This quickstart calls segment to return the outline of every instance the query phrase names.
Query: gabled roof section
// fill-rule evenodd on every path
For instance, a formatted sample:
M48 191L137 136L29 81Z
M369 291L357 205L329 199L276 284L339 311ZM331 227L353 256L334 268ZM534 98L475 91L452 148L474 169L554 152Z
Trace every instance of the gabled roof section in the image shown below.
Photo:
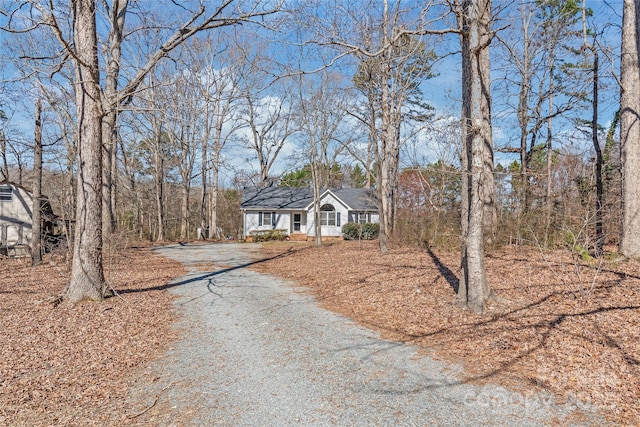
M350 206L337 196L335 195L334 190L328 189L324 189L326 190L320 190L322 191L320 194L319 199L321 200L323 199L329 194L341 204L348 210L353 210ZM313 200L304 208L307 210L311 210L313 204Z
M339 189L331 190L334 195L345 203L351 210L358 211L377 211L378 209L375 196L372 190L367 189L349 188Z
M241 206L242 209L297 209L304 210L308 204L312 202L313 198L313 191L309 188L279 187L271 187L261 188L253 187L251 188L245 188L243 191Z
M259 188L253 187L244 189L240 208L245 209L255 210L264 209L292 209L307 210L313 202L313 191L309 188L277 187L273 187ZM378 211L375 197L372 190L364 189L345 188L343 189L334 189L321 191L323 196L329 192L333 195L350 210L361 211Z
M4 181L0 181L0 186L12 186L23 190L30 194L32 194L31 190L21 185L11 181L3 180Z

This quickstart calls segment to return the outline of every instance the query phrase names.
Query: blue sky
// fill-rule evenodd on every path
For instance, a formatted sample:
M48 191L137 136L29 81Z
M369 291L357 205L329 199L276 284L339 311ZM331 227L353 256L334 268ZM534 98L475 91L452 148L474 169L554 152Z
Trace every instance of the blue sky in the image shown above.
M451 55L439 62L435 71L439 74L424 84L424 94L431 104L435 106L438 115L446 121L459 115L460 85L460 67L458 55ZM622 0L588 0L586 5L595 11L593 21L597 27L604 30L603 39L612 46L618 46L620 34L618 25L621 18ZM25 139L32 138L31 100L23 105L5 102L4 109L15 114L11 124L17 134L22 133ZM506 114L500 107L500 100L494 99L494 138L497 146L504 145L509 141L512 123L503 120ZM611 117L617 106L617 91L612 83L611 88L601 95L601 124L606 125L607 117ZM239 151L235 153L228 153L228 160L234 168L247 167L256 168L249 160L252 153ZM273 172L279 173L291 167L291 161L285 155L293 153L294 147L288 146ZM418 150L425 160L431 158L437 150L425 143L410 147L414 153ZM457 49L455 36L451 36L449 41L438 46L439 50L453 51ZM0 80L11 79L14 70L9 66L4 66L0 76ZM498 162L508 162L514 157L497 154ZM493 89L496 93L496 86L502 84L498 79L498 73L494 72ZM0 31L0 42L8 36ZM0 24L5 24L6 18L0 15ZM416 5L423 2L410 1L406 4ZM494 0L494 8L502 2ZM619 52L615 49L611 52L615 55ZM614 71L618 67L614 64Z

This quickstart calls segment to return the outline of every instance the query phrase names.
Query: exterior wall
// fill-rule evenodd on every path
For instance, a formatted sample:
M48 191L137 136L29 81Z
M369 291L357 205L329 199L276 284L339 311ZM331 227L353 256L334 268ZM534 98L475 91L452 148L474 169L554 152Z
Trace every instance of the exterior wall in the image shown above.
M273 225L259 225L260 221L259 216L261 211L244 211L244 230L245 238L249 237L251 231L258 230L283 229L287 231L287 235L291 233L291 214L286 211L263 211L266 212L276 212L276 223Z
M271 228L276 229L282 229L287 230L287 233L290 234L291 216L289 212L276 212L276 223L273 227L272 225ZM268 230L269 226L267 226Z
M337 213L340 213L340 224L335 226L321 226L321 237L342 237L342 227L348 220L348 212L347 207L330 194L326 194L320 201L320 206L327 204L331 204ZM313 203L309 208L307 217L308 219L308 236L315 237L315 231L314 210Z
M350 211L349 214L349 222L356 222L356 217L355 219L356 214L367 214L368 221L366 222L375 223L379 223L379 215L380 214L371 212L355 211Z
M11 201L4 200L0 200L0 246L4 247L25 244L30 246L32 238L32 216L33 200L31 194L22 188L6 185L0 185L3 188L12 188ZM0 193L0 196L7 196L9 193Z

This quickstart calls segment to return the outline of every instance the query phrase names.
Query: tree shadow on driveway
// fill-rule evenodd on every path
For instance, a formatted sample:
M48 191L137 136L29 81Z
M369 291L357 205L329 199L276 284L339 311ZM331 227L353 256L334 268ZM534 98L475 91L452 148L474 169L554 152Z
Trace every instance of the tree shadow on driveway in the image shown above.
M173 282L173 281L163 285L144 288L132 289L124 289L116 291L121 295L153 291L161 291L200 281L206 280L226 273L247 268L261 263L288 256L295 252L293 249L270 257L261 258L257 260L243 263L235 266L229 267L214 271L205 273L178 281Z

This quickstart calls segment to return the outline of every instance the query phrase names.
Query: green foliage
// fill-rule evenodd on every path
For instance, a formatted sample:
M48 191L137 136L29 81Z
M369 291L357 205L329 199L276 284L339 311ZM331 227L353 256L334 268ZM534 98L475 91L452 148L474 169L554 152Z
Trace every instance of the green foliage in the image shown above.
M573 233L568 230L565 234L565 243L570 249L574 257L590 264L593 264L595 260L593 256L589 252L588 248L578 241L583 239L580 239Z
M372 240L377 238L379 234L379 224L375 223L366 223L362 224L351 222L347 222L342 228L343 236L345 240Z
M354 188L363 188L366 184L366 174L358 163L355 167L353 167L349 175L350 180L351 184Z
M292 187L301 188L310 187L312 184L312 173L310 164L306 164L301 168L290 172L282 176L280 183L280 187ZM328 165L319 165L319 179L321 187L326 187L335 188L340 186L344 179L344 173L340 164L335 163L329 167Z
M516 160L514 160L508 167L508 171L513 174L517 174L521 173L522 169L520 162Z
M285 187L295 187L300 188L307 187L311 186L312 180L311 168L309 163L301 168L290 172L282 176L280 183L280 186Z
M552 20L563 22L576 22L580 13L582 12L582 0L537 0L538 9L542 19L545 20L544 25L550 25ZM592 14L591 9L587 9L587 13L590 17Z
M615 170L615 166L612 161L611 156L612 152L614 152L614 148L616 144L614 138L615 132L618 126L620 119L620 110L616 110L613 120L607 132L606 137L605 145L603 155L604 169L603 171L605 186L609 187L612 176Z
M576 245L574 249L574 251L582 260L586 262L591 263L595 260L594 259L590 254L587 248L582 245Z
M433 72L432 67L438 57L433 49L427 49L426 43L413 36L405 35L398 38L393 45L386 49L386 56L367 57L361 61L352 80L356 88L364 94L371 97L376 103L380 104L383 85L390 85L405 92L406 105L408 109L406 116L413 120L421 122L430 120L433 116L433 107L424 102L424 97L420 86L423 81L434 77L438 74Z
M254 230L249 233L251 237L253 242L278 241L284 240L288 237L287 230L281 229L274 229L270 230Z
M534 146L531 152L531 157L528 165L530 170L535 173L542 171L546 169L547 161L547 150L546 143L541 143ZM553 165L558 163L560 153L558 149L553 149L551 153L551 161Z

